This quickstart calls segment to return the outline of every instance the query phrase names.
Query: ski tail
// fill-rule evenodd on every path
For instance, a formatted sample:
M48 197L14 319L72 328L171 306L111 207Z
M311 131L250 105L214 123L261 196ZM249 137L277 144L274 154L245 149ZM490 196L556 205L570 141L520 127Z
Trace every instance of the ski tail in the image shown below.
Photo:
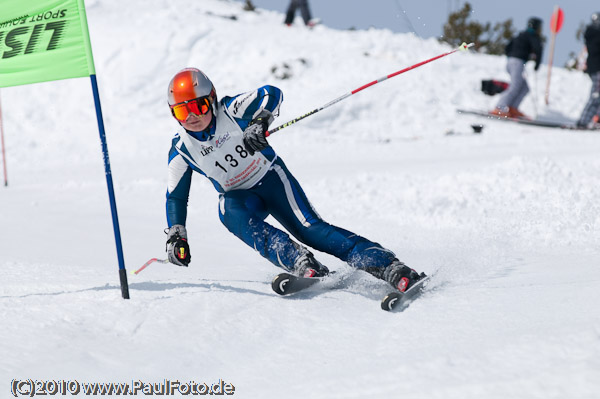
M307 288L319 282L323 278L313 277L299 277L289 273L280 273L272 280L271 286L274 292L282 296L292 294L298 292Z
M397 309L403 309L408 306L408 304L418 297L422 293L430 278L429 276L425 276L417 282L405 292L401 292L396 290L387 294L381 301L381 308L386 311L391 311Z

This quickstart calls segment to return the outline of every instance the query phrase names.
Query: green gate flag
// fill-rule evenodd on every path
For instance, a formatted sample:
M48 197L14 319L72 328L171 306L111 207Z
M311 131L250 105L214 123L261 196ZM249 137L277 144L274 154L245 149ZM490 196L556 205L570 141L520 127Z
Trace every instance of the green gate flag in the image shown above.
M84 0L0 0L0 87L7 87L56 80L89 76L95 73L85 11Z

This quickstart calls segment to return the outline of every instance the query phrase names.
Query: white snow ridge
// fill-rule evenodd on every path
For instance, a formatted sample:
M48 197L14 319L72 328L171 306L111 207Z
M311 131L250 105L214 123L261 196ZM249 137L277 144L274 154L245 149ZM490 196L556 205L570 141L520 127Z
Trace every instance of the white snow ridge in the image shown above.
M7 399L20 380L140 384L197 383L189 396L176 389L171 397L196 397L207 387L237 398L590 398L600 397L600 134L526 126L456 114L456 108L491 110L498 99L480 92L481 79L508 79L504 57L458 52L374 86L274 134L269 141L301 183L313 205L324 219L381 243L417 271L433 275L429 290L402 313L381 311L378 303L390 287L369 275L349 269L342 261L319 252L315 255L331 269L349 275L341 286L327 287L285 298L272 293L270 281L280 271L228 232L217 217L218 196L208 180L195 175L187 217L192 260L189 268L154 263L137 276L130 273L152 257L164 257L167 155L176 125L166 104L166 87L172 75L188 65L202 69L213 80L219 96L234 95L269 83L283 89L282 111L274 126L285 123L375 79L451 50L447 45L385 30L338 31L321 24L313 29L283 26L283 15L271 11L245 12L241 1L206 0L191 2L159 0L114 2L87 0L87 11L105 122L131 298L121 299L112 223L89 79L76 79L2 89L2 99L9 186L0 188L0 354L0 397ZM528 64L530 88L540 91L525 98L522 111L546 119L576 120L588 97L591 82L587 75L554 68L549 107L543 103L546 65L536 74ZM123 397L81 392L58 397ZM470 124L484 123L483 133L473 134ZM138 397L163 397L138 390Z

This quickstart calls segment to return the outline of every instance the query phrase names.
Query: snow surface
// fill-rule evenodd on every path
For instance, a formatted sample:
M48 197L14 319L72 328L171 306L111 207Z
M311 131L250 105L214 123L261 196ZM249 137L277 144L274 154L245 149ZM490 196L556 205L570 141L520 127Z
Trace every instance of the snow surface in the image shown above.
M270 142L302 184L313 205L325 219L384 244L415 269L433 275L430 291L401 314L381 312L378 302L388 289L386 284L319 252L318 258L347 277L341 285L281 299L270 290L270 280L279 271L226 231L217 216L217 194L209 182L196 175L191 194L188 223L193 261L189 269L155 263L138 275L129 274L131 300L121 300L115 246L90 84L86 78L3 89L1 93L10 186L0 189L0 320L0 397L9 397L10 380L27 378L108 382L160 382L167 379L213 383L221 379L234 385L236 398L598 398L600 390L600 272L598 263L600 232L600 135L517 125L456 114L456 108L491 109L498 99L485 96L478 90L482 78L508 79L504 57L456 53L377 85L271 136ZM242 2L210 0L191 2L159 0L116 2L93 0L86 4L100 90L127 269L130 273L152 257L164 257L166 155L177 126L166 106L166 86L172 75L187 65L199 67L211 77L219 95L234 95L269 83L282 88L285 98L277 126L371 81L452 49L440 43L384 30L353 31L283 26L282 14L261 10L257 13L242 12ZM591 80L584 74L554 68L549 106L544 106L545 64L536 75L528 64L529 81L534 92L523 101L523 112L552 120L576 120L587 99ZM286 63L293 77L281 80L276 77ZM472 123L484 123L483 134L472 134Z

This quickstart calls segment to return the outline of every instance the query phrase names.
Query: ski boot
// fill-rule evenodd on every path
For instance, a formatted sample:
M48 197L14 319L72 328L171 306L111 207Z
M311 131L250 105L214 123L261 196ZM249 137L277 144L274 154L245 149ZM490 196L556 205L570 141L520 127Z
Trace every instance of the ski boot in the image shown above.
M328 268L319 262L315 259L312 253L307 251L307 252L297 258L294 265L294 269L293 273L298 276L303 277L323 277L329 274Z
M418 273L397 259L394 259L391 264L386 267L383 272L382 278L393 286L393 287L401 292L405 292L407 290L418 281L427 276L423 273L419 274Z
M531 118L521 112L521 111L514 107L510 107L509 105L509 110L508 112L510 117L514 118L521 119L531 120Z
M508 109L498 107L491 111L489 111L489 115L501 118L513 117L510 114Z

